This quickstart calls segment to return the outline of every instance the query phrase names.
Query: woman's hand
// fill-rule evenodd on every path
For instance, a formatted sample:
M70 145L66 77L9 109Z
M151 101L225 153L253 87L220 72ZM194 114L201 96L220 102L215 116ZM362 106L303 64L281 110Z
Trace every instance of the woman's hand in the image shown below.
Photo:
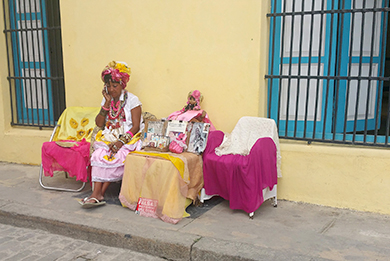
M111 95L108 92L107 85L105 85L102 91L102 95L103 95L106 101L105 106L107 108L109 108L110 103L111 99Z
M95 123L98 127L103 128L107 114L110 108L111 96L107 91L107 85L105 85L102 91L102 95L103 95L105 99L105 103L102 107L99 113L96 117L95 119Z
M113 142L109 144L109 147L112 152L113 154L114 152L114 154L118 152L123 145L123 143L119 141L115 141L117 142Z

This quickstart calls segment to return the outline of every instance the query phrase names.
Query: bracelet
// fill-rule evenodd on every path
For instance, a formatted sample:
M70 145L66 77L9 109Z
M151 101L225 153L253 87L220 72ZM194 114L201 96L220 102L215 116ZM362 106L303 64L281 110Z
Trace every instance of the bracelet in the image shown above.
M104 116L102 117L106 117L108 113L108 111L104 110L103 107L102 107L99 113L99 115Z
M119 137L118 141L119 141L124 145L130 141L126 139L125 135L123 135Z
M106 111L109 111L109 109L103 106L102 105L102 109Z
M118 140L122 142L124 144L128 144L126 143L130 142L133 137L132 133L128 131L128 133L127 131L124 135L120 135L119 139Z
M125 133L131 134L130 135L132 139L134 135L130 130Z

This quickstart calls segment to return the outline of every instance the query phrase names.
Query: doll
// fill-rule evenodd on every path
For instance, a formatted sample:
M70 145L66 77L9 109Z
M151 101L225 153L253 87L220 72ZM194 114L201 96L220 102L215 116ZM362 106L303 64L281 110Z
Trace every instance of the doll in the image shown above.
M184 112L190 110L200 110L200 103L202 102L203 98L202 94L197 90L196 90L188 93L187 100L187 105L180 111Z
M203 96L199 90L193 90L195 91L190 91L187 96L187 103L180 111L176 111L170 114L167 119L170 120L179 120L191 122L201 122L210 123L210 131L215 129L208 116L206 112L207 111L205 111L201 109L200 104L203 100Z
M197 90L196 90L188 93L187 99L187 105L180 111L183 113L184 113L190 110L201 111L200 104L203 99L203 97L201 93ZM190 120L192 122L202 122L206 114L206 113L203 109L201 114L199 114Z
M187 149L186 141L187 137L186 134L182 133L180 134L173 140L171 142L169 146L169 150L174 153L178 153L178 154L183 152L183 151Z

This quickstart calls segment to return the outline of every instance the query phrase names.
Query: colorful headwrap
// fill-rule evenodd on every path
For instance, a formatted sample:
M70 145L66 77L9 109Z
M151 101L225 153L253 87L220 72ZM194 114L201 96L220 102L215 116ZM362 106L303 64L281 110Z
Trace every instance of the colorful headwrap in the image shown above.
M111 75L112 80L120 83L123 89L125 88L130 78L131 70L125 62L118 62L112 61L106 66L102 72L101 76L103 81L104 81L104 76L107 75Z

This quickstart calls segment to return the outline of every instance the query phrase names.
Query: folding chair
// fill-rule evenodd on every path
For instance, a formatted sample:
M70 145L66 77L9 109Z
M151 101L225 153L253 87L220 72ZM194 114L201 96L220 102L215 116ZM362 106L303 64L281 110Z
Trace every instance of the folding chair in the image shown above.
M100 107L68 107L61 115L51 135L49 142L44 142L42 146L42 163L40 169L39 182L42 188L52 190L78 192L84 189L89 176L90 154L91 138L98 130L95 124L95 116L99 113ZM76 180L82 182L81 188L77 189L49 186L43 184L43 176L53 176L54 171L65 171L65 178L72 177L76 177Z

